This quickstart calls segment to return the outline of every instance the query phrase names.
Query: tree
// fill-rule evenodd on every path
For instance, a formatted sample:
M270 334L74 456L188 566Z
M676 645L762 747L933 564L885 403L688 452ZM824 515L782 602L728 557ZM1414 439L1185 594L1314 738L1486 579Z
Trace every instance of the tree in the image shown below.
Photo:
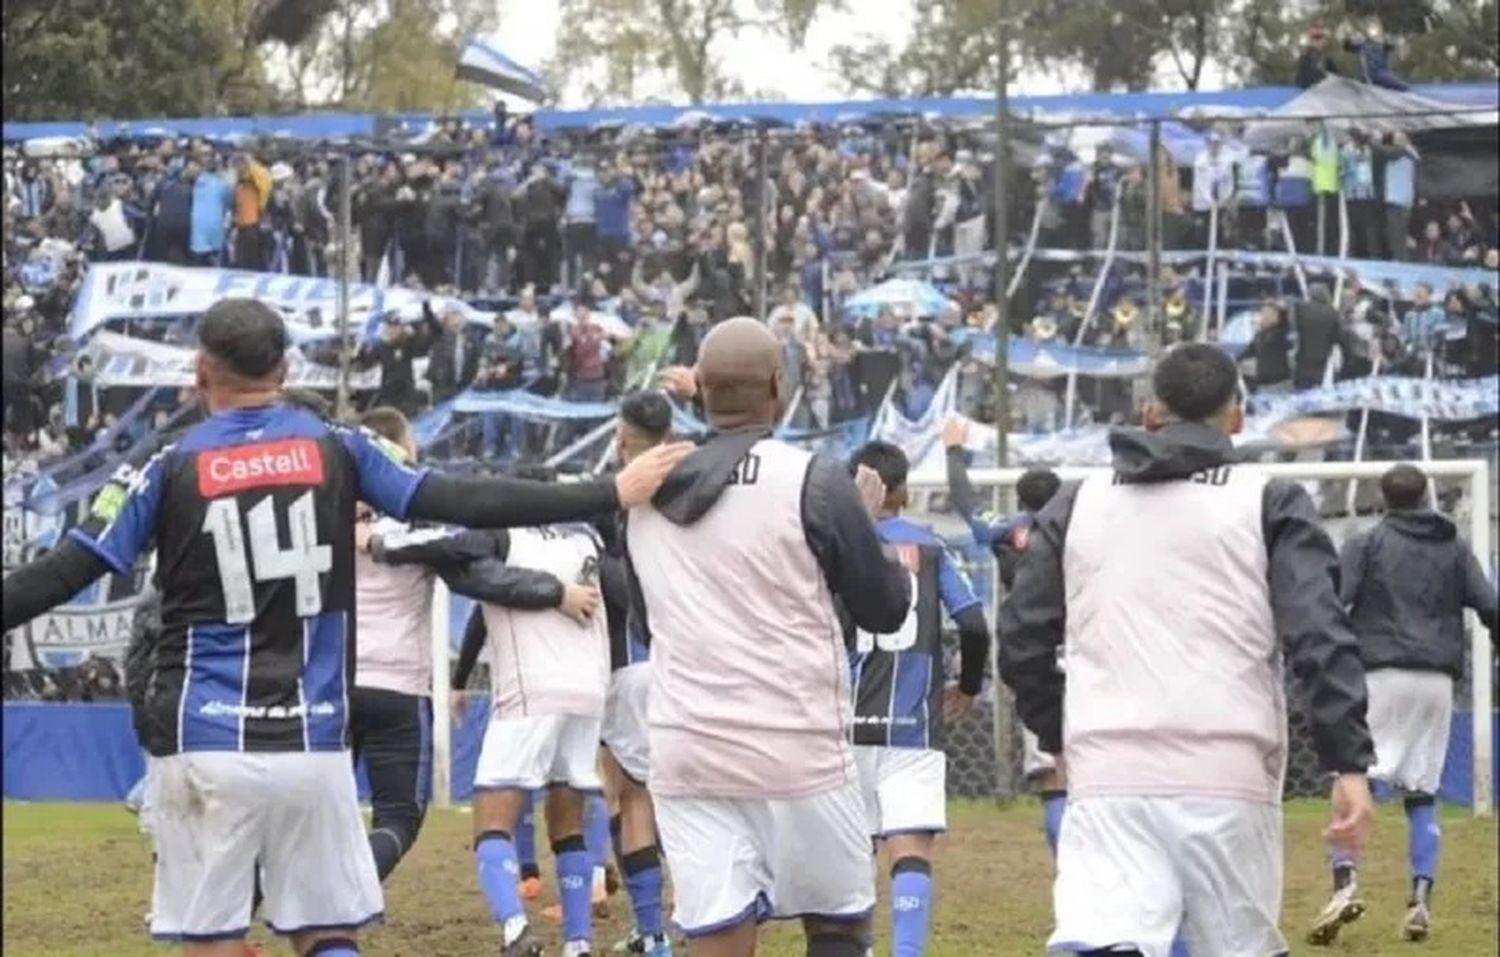
M497 25L496 6L491 0L335 0L331 14L302 42L288 49L284 67L290 93L301 106L337 105L342 108L375 111L444 111L478 105L485 98L482 87L456 81L456 62L465 39L492 32Z
M725 98L744 90L738 82L724 74L714 45L747 29L765 31L781 37L798 49L811 23L822 10L841 5L842 0L561 0L556 56L547 73L555 80L582 78L584 96L595 103L639 101L650 80L665 79L694 104Z
M116 0L6 0L0 22L3 37L5 118L16 120L126 118L149 116L217 113L216 67L229 42L199 15L192 0L155 0L149 3Z
M1494 79L1500 67L1500 42L1497 38L1496 0L1415 0L1409 3L1381 8L1383 26L1397 46L1396 71L1405 78L1420 83ZM1284 84L1290 80L1306 29L1316 20L1331 28L1358 29L1373 10L1369 0L1353 0L1324 9L1287 10L1281 0L1244 0L1231 25L1224 63L1231 76L1250 84ZM1346 73L1358 75L1357 64L1339 49L1337 40L1329 42L1331 51L1347 65Z
M994 0L915 0L913 29L908 45L896 52L884 41L839 45L831 52L837 69L851 90L888 97L910 96L946 96L965 91L987 91L995 88L995 8Z

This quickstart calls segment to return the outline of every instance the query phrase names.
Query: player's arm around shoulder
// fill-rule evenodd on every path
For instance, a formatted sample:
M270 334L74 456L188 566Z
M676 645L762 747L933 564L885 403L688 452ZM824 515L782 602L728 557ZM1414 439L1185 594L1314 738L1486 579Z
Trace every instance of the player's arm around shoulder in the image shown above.
M808 542L834 595L841 599L857 627L878 634L894 633L906 618L913 600L909 574L901 563L888 558L858 488L843 465L833 459L816 455L809 465L801 503L803 527Z

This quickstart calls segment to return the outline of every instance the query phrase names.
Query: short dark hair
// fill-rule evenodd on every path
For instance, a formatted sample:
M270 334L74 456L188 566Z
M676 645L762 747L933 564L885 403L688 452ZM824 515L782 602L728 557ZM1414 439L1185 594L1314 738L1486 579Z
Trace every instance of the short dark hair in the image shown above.
M393 443L402 444L410 433L410 424L405 414L398 409L390 406L377 406L364 413L359 421L361 425Z
M673 422L673 407L665 396L656 391L642 391L625 396L619 407L620 418L628 425L655 440L660 440L670 432Z
M1061 486L1061 479L1050 469L1040 468L1026 471L1019 480L1016 487L1018 500L1025 510L1033 513L1040 512L1056 494Z
M1388 509L1404 510L1420 508L1423 497L1427 490L1428 478L1420 469L1410 464L1402 463L1391 468L1382 475L1380 482L1382 496Z
M909 472L909 460L901 448L889 442L877 440L867 443L856 452L849 462L850 474L855 474L860 466L868 467L879 475L888 493L906 485Z
M313 390L299 387L283 388L281 395L283 402L288 405L308 411L322 419L330 419L333 413L333 405L327 398Z
M1215 345L1204 343L1184 343L1169 350L1157 364L1153 372L1152 384L1156 396L1174 416L1189 422L1202 422L1217 414L1237 395L1239 380L1237 367L1227 353Z
M287 346L287 333L281 316L272 308L256 300L245 298L227 298L216 303L205 312L198 328L199 348L236 374L248 379L262 379L272 374L283 360Z

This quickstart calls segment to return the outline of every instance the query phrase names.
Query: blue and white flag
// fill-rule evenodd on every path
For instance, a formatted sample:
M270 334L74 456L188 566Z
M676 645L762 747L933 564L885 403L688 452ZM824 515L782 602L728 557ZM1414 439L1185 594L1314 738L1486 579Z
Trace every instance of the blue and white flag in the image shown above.
M460 54L457 66L457 77L540 104L545 98L545 84L540 75L522 66L502 53L489 40L474 38L466 43Z

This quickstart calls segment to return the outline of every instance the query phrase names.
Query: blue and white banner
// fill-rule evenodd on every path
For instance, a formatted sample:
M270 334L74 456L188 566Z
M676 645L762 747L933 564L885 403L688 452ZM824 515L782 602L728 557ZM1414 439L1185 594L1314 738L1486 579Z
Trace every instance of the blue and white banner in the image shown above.
M1060 378L1071 373L1102 378L1131 378L1148 374L1151 366L1150 358L1138 349L1076 346L1060 341L1041 342L1013 336L1009 341L1009 368L1014 373L1031 378L1046 379ZM996 340L992 335L982 334L969 337L974 358L993 365Z
M254 298L281 311L293 342L317 341L338 336L339 283L331 279L209 268L182 267L146 262L92 263L85 276L70 317L69 336L79 341L110 321L138 319L172 319L200 315L221 299L232 297ZM481 312L456 299L434 296L422 291L349 283L350 330L365 339L377 335L382 318L391 313L407 323L421 321L424 300L440 315L452 308L462 312L471 324L491 324L494 314Z
M483 391L470 389L455 397L451 405L453 412L502 414L543 421L597 421L615 416L618 403L613 401L597 402L576 402L538 395L522 389L497 391Z
M1341 381L1321 388L1275 396L1257 395L1251 401L1257 417L1277 421L1303 416L1363 409L1406 418L1453 422L1470 421L1500 415L1500 377L1465 380L1431 379L1391 376L1375 376Z
M160 386L181 387L194 386L196 379L194 349L101 331L93 337L82 352L93 360L93 384L102 387L148 387ZM327 390L338 388L339 368L307 362L296 348L289 352L286 386ZM350 388L357 391L379 388L380 368L351 369Z

